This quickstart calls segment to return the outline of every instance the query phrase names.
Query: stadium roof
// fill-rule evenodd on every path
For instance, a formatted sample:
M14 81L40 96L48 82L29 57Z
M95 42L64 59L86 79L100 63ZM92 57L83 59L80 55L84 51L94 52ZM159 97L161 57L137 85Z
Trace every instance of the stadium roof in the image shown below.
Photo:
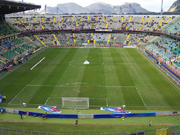
M25 11L28 10L37 9L42 7L39 5L35 5L30 3L18 2L7 0L0 0L0 14L4 14L2 15L12 13Z

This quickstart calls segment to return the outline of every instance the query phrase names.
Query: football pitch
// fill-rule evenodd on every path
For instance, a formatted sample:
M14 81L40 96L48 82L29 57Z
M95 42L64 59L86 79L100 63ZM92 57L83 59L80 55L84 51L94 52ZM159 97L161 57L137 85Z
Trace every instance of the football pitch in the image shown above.
M143 109L170 109L174 110L180 108L180 87L174 83L159 69L138 50L131 48L48 48L0 80L0 94L7 96L7 100L2 105L6 107L11 106L22 106L22 103L26 103L28 107L37 107L40 105L56 106L61 108L62 102L62 97L89 97L89 108L110 107L122 107L122 105L126 105L126 109L136 109L134 110ZM90 63L88 64L83 64L87 59ZM44 58L40 63L39 61L43 58ZM35 67L31 70L30 70L33 66Z

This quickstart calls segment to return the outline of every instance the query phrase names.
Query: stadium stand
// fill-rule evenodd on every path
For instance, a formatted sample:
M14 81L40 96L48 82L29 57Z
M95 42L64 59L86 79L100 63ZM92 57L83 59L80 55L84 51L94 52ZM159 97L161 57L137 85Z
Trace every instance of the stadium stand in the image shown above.
M3 36L11 34L15 32L15 29L10 26L9 24L2 21L0 21L0 33L1 35L0 36Z
M89 15L38 15L10 16L6 17L6 22L0 22L2 24L0 31L1 37L19 32L21 34L9 40L5 40L0 46L1 52L6 59L11 59L17 55L21 54L29 50L33 50L38 47L54 46L69 47L75 46L76 47L84 47L88 46L90 47L97 46L99 47L130 46L134 45L144 50L146 50L162 61L169 64L170 62L175 63L180 53L180 43L178 38L179 34L179 28L180 18L179 16L165 15L113 15L96 15L93 14ZM175 35L175 38L171 37ZM7 54L3 54L6 52L7 50Z
M180 69L180 60L176 60L178 61L173 62L173 65Z
M56 28L65 29L74 29L78 28L81 29L98 28L119 29L123 28L124 29L140 29L152 31L153 30L161 30L173 22L176 17L166 16L161 17L157 16L96 16L90 15L92 16L81 16L81 20L79 16L51 16L53 17L45 16L32 16L22 17L10 17L6 19L9 22L17 29L21 31L28 30L33 30L54 29L58 29Z
M180 16L173 16L165 15L161 16L157 15L60 15L27 15L25 16L14 16L6 17L6 21L0 21L0 37L1 41L0 46L0 66L5 64L8 66L8 62L25 57L29 52L34 52L37 48L42 47L52 46L56 47L62 46L66 46L84 47L88 45L91 47L97 45L95 46L101 47L128 46L134 45L141 49L145 52L151 57L155 59L158 64L162 62L161 66L174 76L179 79L180 73L180 43L179 39L174 38L166 35L160 34L160 32L164 32L171 35L179 36L179 32ZM101 29L101 31L96 31L96 29ZM19 10L23 10L20 6ZM30 8L33 9L33 4ZM151 32L158 32L156 33L149 33ZM82 32L81 30L87 30Z

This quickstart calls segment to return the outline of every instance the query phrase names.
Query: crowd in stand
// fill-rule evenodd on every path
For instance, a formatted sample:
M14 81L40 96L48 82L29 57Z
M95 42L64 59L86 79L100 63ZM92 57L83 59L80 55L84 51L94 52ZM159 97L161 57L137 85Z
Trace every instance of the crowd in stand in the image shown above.
M11 17L7 18L7 21L11 23L14 27L21 31L28 30L32 30L53 29L75 29L77 28L82 29L99 28L103 28L118 29L122 28L135 29L140 29L152 31L151 30L161 29L165 28L169 24L177 18L173 17L169 17L163 16L164 17L154 16L104 16L54 16L50 17L40 16L38 17L27 17L22 19L21 17Z
M0 21L0 37L11 34L16 32L27 31L50 30L55 29L59 30L72 29L98 29L125 30L132 30L155 31L166 32L174 35L179 36L179 31L180 17L174 16L129 16L131 15L124 16L118 15L112 16L104 15L106 16L101 15L97 16L93 15L87 16L84 15L80 16L51 16L53 17L45 16L28 16L23 18L21 17L10 17L6 18L8 23ZM96 43L99 45L102 44L110 44L110 46L114 44L135 45L141 45L145 48L152 52L161 57L166 61L170 61L171 59L175 58L174 64L179 62L178 57L176 57L180 55L180 41L176 40L165 37L158 36L158 38L154 40L155 36L144 33L114 33L110 34L104 33L65 33L61 32L54 35L58 38L57 39L51 34L42 34L38 35L37 34L38 38L32 35L28 37L28 41L25 37L20 38L16 38L10 41L1 41L0 52L1 55L0 60L0 64L2 64L2 61L10 60L16 56L23 54L23 52L27 53L29 49L31 51L38 45L42 45L42 41L47 45L57 45L70 44L68 45L78 44L82 45L84 43L88 44L89 43L93 44Z

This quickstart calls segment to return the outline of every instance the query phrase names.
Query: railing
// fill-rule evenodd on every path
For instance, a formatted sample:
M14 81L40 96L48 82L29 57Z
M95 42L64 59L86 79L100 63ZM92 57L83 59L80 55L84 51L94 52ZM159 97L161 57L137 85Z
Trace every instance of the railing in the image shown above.
M178 126L172 126L165 129L153 129L137 131L132 131L111 133L57 133L45 132L33 131L21 130L6 128L0 128L0 134L3 135L157 135L155 134L162 135L175 135L180 133L180 125Z

